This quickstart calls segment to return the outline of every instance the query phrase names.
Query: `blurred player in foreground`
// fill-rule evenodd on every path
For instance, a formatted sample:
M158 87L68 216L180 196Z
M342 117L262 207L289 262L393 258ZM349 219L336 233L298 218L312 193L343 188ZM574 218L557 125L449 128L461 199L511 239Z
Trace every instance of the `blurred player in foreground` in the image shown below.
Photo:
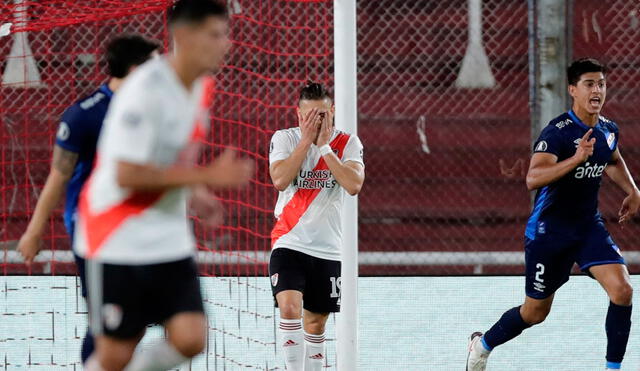
M18 249L24 257L27 264L31 264L41 248L41 240L51 215L58 203L66 186L66 197L64 213L64 223L68 234L73 239L78 198L80 191L93 167L98 137L112 96L119 88L125 77L139 65L146 62L161 46L138 35L123 35L115 38L107 45L105 57L110 78L108 82L100 86L97 91L80 100L65 111L58 128L53 154L52 166L45 185L38 199L34 213L27 228L18 245ZM82 345L81 358L84 363L93 351L94 346L91 334L88 330ZM86 288L84 280L84 259L74 253L81 281L82 296L86 297Z
M595 59L580 59L572 63L568 70L569 92L573 99L573 109L552 120L542 132L535 146L526 180L529 190L538 189L535 204L525 232L526 294L524 305L508 310L493 327L484 334L477 332L471 335L467 365L467 371L485 371L488 356L494 348L514 338L533 325L541 323L549 314L555 293L569 278L573 264L577 263L581 270L597 280L607 293L610 300L605 326L607 338L606 370L619 370L625 353L631 325L632 290L626 265L618 247L609 235L598 209L598 195L603 173L607 174L627 195L619 211L619 223L626 223L636 214L640 205L640 194L618 148L619 137L617 124L600 115L606 96L606 68Z
M107 115L99 143L95 170L81 193L75 242L78 252L86 256L90 326L96 338L96 350L87 363L86 370L168 370L203 351L208 326L205 319L196 263L194 259L195 246L192 228L187 215L187 200L190 188L205 189L235 188L247 184L253 172L252 160L238 160L233 151L226 151L207 167L197 167L193 162L193 148L199 146L206 132L206 110L202 107L203 75L218 71L230 46L227 8L214 0L178 0L168 11L168 21L175 52L170 56L158 58L142 66L129 77L115 97ZM134 355L135 349L149 324L162 324L166 331L167 339ZM195 191L194 195L205 194L196 203L213 205L210 211L216 215L221 209L210 192ZM213 216L211 224L221 221Z
M363 147L358 137L334 129L334 106L330 95L321 84L309 82L301 91L298 108L299 127L277 131L271 140L270 157L270 174L275 188L280 191L275 211L277 221L271 235L273 248L269 266L273 293L280 311L280 322L277 342L284 352L287 370L294 371L317 371L322 369L325 361L325 325L330 312L338 312L340 307L341 251L342 237L341 211L345 192L353 196L359 193L364 181ZM304 318L304 334L301 319Z

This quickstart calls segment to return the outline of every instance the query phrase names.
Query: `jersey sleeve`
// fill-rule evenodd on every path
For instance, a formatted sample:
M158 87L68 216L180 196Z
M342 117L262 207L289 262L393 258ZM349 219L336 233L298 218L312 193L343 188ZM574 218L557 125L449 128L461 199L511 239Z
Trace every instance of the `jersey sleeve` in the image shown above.
M117 98L107 116L105 124L111 126L109 132L111 136L108 141L111 146L110 151L117 160L138 164L146 164L152 162L156 142L160 116L158 112L162 106L158 104L153 104L150 96L145 99L129 99L127 92L122 92Z
M56 137L56 145L64 149L75 153L79 153L82 147L82 144L86 142L85 135L85 131L86 127L84 118L83 111L79 106L75 105L65 111L58 126Z
M289 139L284 132L278 131L274 133L271 139L270 145L269 156L269 161L272 165L274 162L287 159L291 154L293 150Z
M559 157L563 142L561 134L559 129L553 125L549 125L542 131L538 139L535 143L533 149L533 153L548 153L553 154Z
M363 146L360 140L356 135L352 135L349 140L345 148L342 160L343 164L344 163L351 161L359 163L364 165L364 157Z

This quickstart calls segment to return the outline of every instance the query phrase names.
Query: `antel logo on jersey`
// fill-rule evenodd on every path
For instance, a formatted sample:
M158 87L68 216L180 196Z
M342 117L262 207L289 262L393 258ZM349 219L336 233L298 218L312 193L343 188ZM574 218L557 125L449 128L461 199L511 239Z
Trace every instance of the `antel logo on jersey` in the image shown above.
M294 183L295 186L300 189L310 189L333 188L337 185L337 181L334 179L332 179L332 174L330 170L315 170L311 171L301 170L298 175Z
M576 168L575 177L576 179L589 178L594 178L601 177L607 165L600 165L596 163L592 165L588 162L583 166Z
M546 141L542 140L544 141L540 141L536 147L535 151L538 152L543 152L547 150L548 149L548 145Z

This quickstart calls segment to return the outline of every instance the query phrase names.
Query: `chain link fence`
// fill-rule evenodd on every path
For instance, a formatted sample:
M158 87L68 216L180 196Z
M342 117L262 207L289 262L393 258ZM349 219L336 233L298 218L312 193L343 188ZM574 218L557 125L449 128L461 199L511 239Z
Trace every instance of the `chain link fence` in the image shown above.
M530 196L523 182L529 154L531 124L529 111L528 44L527 2L502 0L402 1L358 1L359 132L366 147L367 181L360 198L360 242L362 252L395 252L399 254L371 254L372 265L360 269L365 274L432 274L519 273L521 268L517 253L522 252L522 236L530 208Z
M25 265L17 261L14 249L20 237L25 230L49 171L51 154L60 117L66 108L97 89L107 78L105 61L102 55L108 41L120 33L138 33L157 41L167 42L163 11L167 1L114 2L101 6L95 1L76 1L63 4L59 1L46 0L28 3L22 0L15 0L0 5L1 25L8 34L0 37L0 134L1 142L0 243L5 253L2 266L4 274L25 273ZM62 223L61 208L53 214L44 240L44 249L53 254L44 254L40 262L32 267L31 273L67 274L76 272L69 254L70 242ZM52 259L59 252L58 259Z
M532 125L530 109L530 86L528 46L532 36L528 24L528 11L534 11L536 1L456 0L446 2L424 1L397 1L358 2L359 59L359 131L367 150L367 185L360 199L360 243L363 258L368 264L360 267L363 274L519 274L523 272L523 235L531 204L531 195L526 189L524 181L530 155ZM634 78L638 75L640 28L639 6L633 2L620 0L605 4L597 1L567 1L568 54L574 57L591 56L604 60L611 68L608 102L604 113L620 123L622 151L633 174L640 170L637 153L637 89ZM631 272L638 272L638 219L623 229L617 225L617 212L624 194L605 178L601 200L601 208L613 236L629 257Z
M607 79L607 102L602 114L616 122L620 129L620 150L632 174L637 178L640 173L640 107L638 100L640 89L637 82L640 77L640 4L632 1L616 0L605 3L589 0L585 1L572 1L570 7L572 41L570 46L573 58L594 57L607 64L610 69ZM625 194L607 177L602 188L600 202L600 209L615 240L629 259L629 254L637 253L640 249L640 226L638 217L633 222L623 228L617 224L618 212ZM631 261L630 268L631 273L640 273L640 266L637 260Z

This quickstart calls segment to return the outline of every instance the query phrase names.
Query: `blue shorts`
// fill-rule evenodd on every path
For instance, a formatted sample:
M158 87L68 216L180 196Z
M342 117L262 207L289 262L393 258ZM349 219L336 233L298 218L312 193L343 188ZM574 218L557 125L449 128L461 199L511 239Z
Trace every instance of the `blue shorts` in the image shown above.
M589 267L607 264L626 264L617 245L613 241L602 220L595 220L584 227L583 238L577 239L555 234L537 234L535 239L525 238L526 291L526 295L535 299L544 299L555 293L568 280L575 262L583 272L589 273Z

